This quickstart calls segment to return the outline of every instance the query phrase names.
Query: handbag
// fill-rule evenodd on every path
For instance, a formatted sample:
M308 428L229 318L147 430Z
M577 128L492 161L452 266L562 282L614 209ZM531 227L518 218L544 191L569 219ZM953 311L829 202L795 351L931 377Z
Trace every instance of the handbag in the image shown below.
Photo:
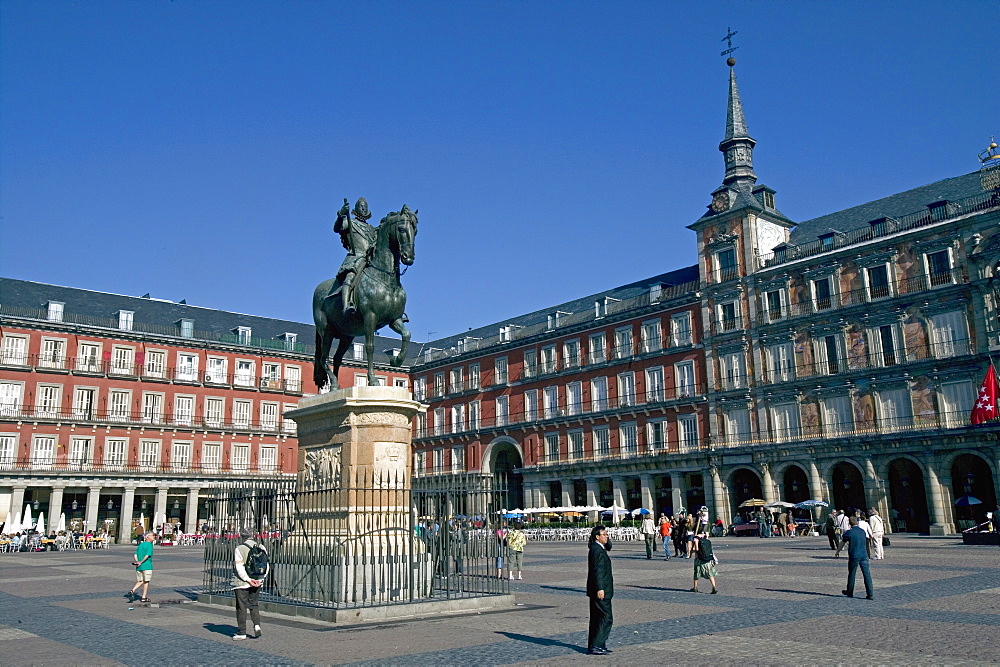
M883 535L882 539L882 543L883 547L886 547L891 545L891 543L889 537L885 535Z

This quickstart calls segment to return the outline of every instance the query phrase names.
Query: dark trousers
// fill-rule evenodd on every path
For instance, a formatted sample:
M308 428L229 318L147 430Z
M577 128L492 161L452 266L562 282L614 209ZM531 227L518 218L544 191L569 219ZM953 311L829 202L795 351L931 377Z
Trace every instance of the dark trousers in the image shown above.
M588 641L588 649L596 647L605 647L607 639L612 628L613 622L612 605L610 599L606 598L602 600L595 597L590 597L590 617Z
M873 583L870 572L870 562L868 558L857 560L849 557L848 566L849 571L848 575L847 590L848 595L853 595L855 587L857 569L860 566L862 573L867 597L872 597L874 593Z
M835 530L827 530L827 535L829 540L830 548L833 550L837 550L838 542Z
M644 535L645 539L645 544L647 559L651 559L655 548L655 535Z
M250 587L245 589L241 588L235 589L237 621L238 625L237 633L241 634L245 633L246 627L247 612L249 611L252 623L256 626L260 626L260 620L258 603L260 587Z

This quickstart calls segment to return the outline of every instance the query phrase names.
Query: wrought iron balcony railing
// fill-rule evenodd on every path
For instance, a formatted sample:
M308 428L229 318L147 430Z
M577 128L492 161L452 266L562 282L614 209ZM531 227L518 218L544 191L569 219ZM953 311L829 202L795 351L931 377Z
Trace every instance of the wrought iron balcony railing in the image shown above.
M60 458L55 460L43 457L24 458L0 457L0 471L9 472L39 472L48 473L74 472L103 473L119 475L126 474L222 476L228 477L250 475L292 476L296 474L283 472L277 464L263 463L231 463L224 466L220 464L190 463L118 462L100 462L78 461Z

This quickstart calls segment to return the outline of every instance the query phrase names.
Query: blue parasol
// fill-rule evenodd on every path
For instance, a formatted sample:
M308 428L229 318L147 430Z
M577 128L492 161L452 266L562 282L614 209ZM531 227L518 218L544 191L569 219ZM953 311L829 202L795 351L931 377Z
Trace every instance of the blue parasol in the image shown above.
M955 506L962 507L970 507L970 506L982 504L982 500L970 495L966 495L959 498L955 501Z

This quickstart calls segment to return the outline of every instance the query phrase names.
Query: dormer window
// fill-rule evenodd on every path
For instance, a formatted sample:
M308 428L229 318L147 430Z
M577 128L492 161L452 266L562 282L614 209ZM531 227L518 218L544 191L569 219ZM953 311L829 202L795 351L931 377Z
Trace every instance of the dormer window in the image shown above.
M121 330L132 330L133 326L133 321L134 311L120 310L118 313L118 328Z
M289 332L285 332L282 337L284 344L284 349L287 351L293 351L297 342L297 334Z
M252 331L250 327L246 327L240 326L235 331L237 338L238 343L242 345L249 345L251 341L251 337Z
M662 291L662 285L658 283L650 286L649 291L649 297L651 303L655 303L659 301L661 297Z
M47 321L58 322L63 321L64 307L64 303L55 301L47 301Z
M181 338L194 338L194 321L190 319L181 319L178 323Z
M512 329L514 328L510 325L500 327L499 336L499 341L502 343L511 341Z
M833 249L835 241L833 232L819 236L821 244L822 250L824 251Z
M769 191L765 190L763 194L764 202L764 207L773 209L775 205L774 198L774 193Z

